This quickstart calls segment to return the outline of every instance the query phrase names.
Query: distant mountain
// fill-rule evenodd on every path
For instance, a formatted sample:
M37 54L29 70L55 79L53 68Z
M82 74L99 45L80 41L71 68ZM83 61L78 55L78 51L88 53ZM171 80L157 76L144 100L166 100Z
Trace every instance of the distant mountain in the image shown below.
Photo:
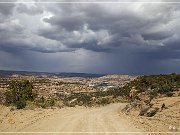
M57 73L54 75L59 76L72 77L101 77L105 75L103 74L97 74L83 73Z
M98 74L82 73L64 73L66 72L59 73L55 72L57 73L43 72L39 72L23 71L14 71L4 70L0 70L0 76L10 76L15 74L22 75L35 75L40 76L44 75L49 76L54 76L69 77L101 77L105 75L102 74Z

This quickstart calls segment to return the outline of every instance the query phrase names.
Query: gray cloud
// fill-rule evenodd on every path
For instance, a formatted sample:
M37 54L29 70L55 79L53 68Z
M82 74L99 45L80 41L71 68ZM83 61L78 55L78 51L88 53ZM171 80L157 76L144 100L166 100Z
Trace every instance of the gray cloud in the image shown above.
M43 10L39 4L39 6L36 4L31 4L33 5L28 4L24 5L26 4L18 4L17 7L17 11L20 13L24 13L32 15L38 14L42 14L43 12Z
M16 4L10 3L11 4L4 3L2 4L0 4L0 14L3 15L7 16L11 14L12 14L13 9L15 5Z
M180 4L148 4L142 3L120 4L43 4L35 3L33 4L0 4L0 47L1 55L10 59L8 64L1 58L0 68L5 69L10 69L37 70L49 71L80 72L107 73L144 74L179 72L180 62L180 38ZM13 59L18 63L15 66Z
M116 5L110 6L106 4L99 4L79 5L74 4L70 5L59 5L54 9L50 10L54 16L47 18L42 19L45 23L49 23L51 27L50 30L46 29L40 29L40 35L44 36L44 37L63 42L66 46L71 47L83 48L83 45L86 44L87 40L79 39L77 37L74 33L78 33L83 38L84 33L88 34L87 31L94 33L95 37L87 41L90 43L86 49L94 50L94 43L99 49L102 48L102 51L109 49L117 49L118 46L123 45L129 44L142 45L162 45L164 40L172 36L177 32L172 30L178 25L179 5L175 4L171 4L167 5L161 4L150 5L144 4L134 5L136 4L128 5ZM99 41L100 37L104 37L105 33L99 33L99 31L106 31L106 36L107 42L103 41L103 46L98 46ZM73 42L72 44L69 40L69 37ZM137 9L132 8L137 5ZM88 26L85 31L84 26ZM88 35L89 38L92 35ZM99 38L94 38L99 36ZM92 49L90 48L92 44ZM173 22L174 24L170 24Z

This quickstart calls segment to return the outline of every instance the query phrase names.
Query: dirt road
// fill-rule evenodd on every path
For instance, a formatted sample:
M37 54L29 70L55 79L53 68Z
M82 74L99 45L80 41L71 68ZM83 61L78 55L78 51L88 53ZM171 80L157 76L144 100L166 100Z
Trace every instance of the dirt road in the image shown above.
M0 126L1 127L0 131L5 132L48 132L48 134L54 134L49 132L53 132L55 133L60 132L64 132L61 134L70 134L74 133L79 134L105 134L110 134L120 132L141 132L144 130L138 128L133 125L132 121L131 121L127 119L123 116L119 116L119 109L120 109L125 106L125 104L120 103L116 104L112 104L102 107L94 108L90 108L80 107L72 108L54 109L56 110L48 109L44 109L38 112L37 110L27 110L19 112L14 111L14 115L10 110L10 112L6 114L7 120L4 116L3 122L2 120Z

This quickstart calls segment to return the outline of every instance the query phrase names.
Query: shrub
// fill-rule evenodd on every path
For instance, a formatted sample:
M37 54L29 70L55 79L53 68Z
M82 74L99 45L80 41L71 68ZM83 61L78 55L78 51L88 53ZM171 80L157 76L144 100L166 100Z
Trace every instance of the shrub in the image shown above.
M172 97L174 95L172 94L174 93L170 92L166 94L168 97Z
M42 96L40 99L36 100L36 103L35 104L40 107L44 108L51 107L55 105L55 100L51 98L50 99L46 99Z
M16 106L18 108L16 109L21 109L25 107L26 106L26 102L27 100L31 100L33 99L33 95L32 90L33 86L32 83L27 80L23 81L14 81L10 82L8 89L5 93L5 100L7 101L5 101L7 105L10 105L11 104Z
M55 100L51 98L48 102L49 102L49 106L51 106L51 107L55 105Z
M61 100L57 100L59 101L55 101L54 106L60 108L64 107L63 101Z
M5 103L5 99L4 92L2 91L0 91L0 104L4 104Z
M175 87L176 89L180 88L180 75L173 73L174 74L164 75L157 75L141 76L122 87L125 91L119 91L121 94L125 96L129 94L128 93L134 86L136 90L138 90L139 93L148 91L151 97L153 98L159 95L160 94L165 94L173 92ZM171 94L167 94L170 96L171 96ZM151 89L150 90L150 91L147 90Z
M171 90L172 92L172 90L171 86L170 86L166 84L164 84L163 86L162 84L161 90L160 88L159 93L164 94L165 93L169 93Z
M110 102L108 98L102 98L101 103L103 105L109 104Z
M100 105L105 105L110 103L110 101L108 97L101 97L103 98L98 98L97 102L96 103Z
M26 104L26 101L23 99L19 99L21 100L16 101L15 106L18 108L16 109L21 109L25 108Z
M91 96L86 94L82 94L78 97L77 101L78 100L79 103L80 101L84 103L82 104L89 104L89 103L91 100Z
M151 99L152 99L157 96L158 96L158 90L156 89L151 89L153 90L149 91L149 95Z

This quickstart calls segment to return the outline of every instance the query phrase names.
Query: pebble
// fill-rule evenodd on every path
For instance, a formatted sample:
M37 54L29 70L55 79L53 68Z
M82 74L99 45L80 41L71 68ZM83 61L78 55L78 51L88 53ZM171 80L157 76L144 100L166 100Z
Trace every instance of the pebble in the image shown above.
M145 122L141 119L140 118L140 123L143 124Z

